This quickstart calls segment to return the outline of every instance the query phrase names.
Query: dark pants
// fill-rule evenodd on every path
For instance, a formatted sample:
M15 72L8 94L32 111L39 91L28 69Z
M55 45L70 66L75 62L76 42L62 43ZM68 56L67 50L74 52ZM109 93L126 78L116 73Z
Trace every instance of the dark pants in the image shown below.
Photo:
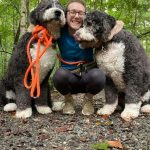
M53 80L55 88L63 95L65 95L69 93L73 94L82 93L90 93L94 95L101 91L104 88L105 84L105 76L103 72L99 69L98 68L94 68L85 72L82 73L82 76L79 75L79 73L72 73L71 71L63 69L64 68L59 68L54 75Z

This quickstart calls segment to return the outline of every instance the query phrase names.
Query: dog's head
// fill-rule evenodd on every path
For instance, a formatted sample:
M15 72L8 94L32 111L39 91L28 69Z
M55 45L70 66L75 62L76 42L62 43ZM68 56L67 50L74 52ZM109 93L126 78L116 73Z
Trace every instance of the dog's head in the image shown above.
M84 21L83 25L84 26L77 31L76 30L75 37L79 43L80 43L82 47L98 47L100 43L102 43L108 41L108 38L112 29L115 25L116 24L116 20L111 16L103 12L97 11L93 11L95 12L88 13Z
M40 4L31 12L30 17L31 24L36 25L40 25L46 27L49 31L50 32L51 32L57 35L58 33L59 35L59 29L63 26L65 25L65 15L62 7L58 1L59 0L42 0ZM58 36L57 39L59 36L58 34Z

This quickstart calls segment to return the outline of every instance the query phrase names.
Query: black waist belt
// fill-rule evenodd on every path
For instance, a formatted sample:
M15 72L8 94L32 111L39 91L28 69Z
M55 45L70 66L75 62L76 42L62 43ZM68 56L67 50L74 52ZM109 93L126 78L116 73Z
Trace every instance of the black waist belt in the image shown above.
M97 68L97 64L94 60L93 62L82 64L79 65L79 68L72 70L70 71L73 73L80 73L85 72L93 68Z

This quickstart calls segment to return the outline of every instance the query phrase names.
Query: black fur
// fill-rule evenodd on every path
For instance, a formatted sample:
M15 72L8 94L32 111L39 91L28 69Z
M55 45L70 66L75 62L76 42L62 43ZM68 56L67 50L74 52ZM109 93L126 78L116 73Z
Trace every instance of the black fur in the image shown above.
M41 75L42 79L40 81L40 88L41 92L40 97L36 98L32 98L30 95L30 91L25 88L23 81L25 73L29 65L29 62L27 56L26 47L27 49L27 44L31 38L32 34L31 32L27 32L22 36L18 42L18 43L13 52L8 65L8 69L7 72L3 78L1 84L1 85L5 87L0 87L4 89L5 90L1 90L0 97L3 104L12 102L12 98L15 103L16 103L17 107L16 116L18 118L23 118L30 117L32 113L31 106L34 101L35 101L35 105L39 113L44 114L52 112L50 108L51 106L50 89L48 81L49 77L50 74L54 66L55 58L55 53L56 51L51 48L47 49L46 54L41 57L45 57L48 53L49 58L45 60L41 64L40 69L42 73ZM32 24L37 25L41 25L47 28L50 33L54 35L54 34L58 35L60 34L55 32L59 32L60 28L65 24L65 16L63 10L61 6L58 2L54 1L46 0L40 3L31 13L30 18ZM37 40L34 40L31 44L30 49L30 53L33 53L35 51L34 47L37 43ZM15 109L16 108L9 108L8 110L5 105L4 110L7 111ZM44 70L45 64L43 63L48 63L47 69L46 71ZM53 29L49 28L51 24L51 26L57 26L56 30L55 27ZM31 79L31 75L29 75L28 80L30 83ZM42 17L45 15L44 13L48 10L46 17ZM7 92L12 92L8 98ZM54 51L54 54L53 52L51 53L50 51ZM28 108L30 108L30 111L28 111ZM43 70L45 71L43 75ZM7 104L7 108L8 106L10 104Z
M106 103L104 107L98 111L98 114L109 114L113 113L118 103L118 93L123 91L125 98L125 108L121 115L122 118L128 121L132 119L132 118L136 118L139 114L139 112L142 101L148 101L149 98L142 97L150 91L150 62L143 48L137 38L133 34L128 31L123 29L112 37L112 39L109 39L111 32L116 23L115 18L103 12L95 11L88 14L84 22L83 27L76 32L75 36L78 41L82 47L88 47L90 46L96 48L96 59L99 66L105 73L108 78L105 89ZM150 109L148 109L147 112L150 112ZM113 110L106 110L110 108Z

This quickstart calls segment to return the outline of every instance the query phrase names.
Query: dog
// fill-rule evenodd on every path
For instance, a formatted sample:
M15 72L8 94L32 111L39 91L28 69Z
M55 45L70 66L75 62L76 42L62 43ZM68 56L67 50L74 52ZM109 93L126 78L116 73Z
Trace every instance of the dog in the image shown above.
M121 21L117 21L114 17L107 14L107 13L96 10L87 14L85 21L84 19L83 27L78 30L74 35L76 39L80 44L81 47L91 47L95 48L95 57L99 68L102 69L106 76L105 96L106 100L105 104L102 108L98 109L97 114L100 115L111 115L115 111L118 104L118 93L124 93L124 98L125 104L123 112L121 114L121 118L126 121L130 121L135 118L139 116L140 110L146 113L150 113L150 101L149 103L150 95L150 62L143 48L137 38L131 33L123 28L123 24ZM146 105L142 104L146 103Z
M29 118L32 114L32 105L34 105L37 111L41 114L47 114L52 112L51 107L52 105L50 95L50 87L48 82L49 76L53 69L56 59L56 50L53 49L54 45L50 46L42 56L39 61L39 75L40 89L40 93L39 97L35 97L30 95L30 90L25 87L24 83L24 79L25 73L29 65L29 61L27 57L27 53L26 51L28 43L32 36L32 32L37 25L45 28L43 29L47 29L49 35L52 35L53 41L57 40L60 35L60 28L65 25L65 16L64 11L62 7L58 1L54 0L43 0L30 14L30 20L31 24L27 31L20 39L13 52L8 65L8 69L5 75L2 80L1 85L3 89L1 95L2 100L6 104L4 107L4 111L16 111L15 118ZM31 43L29 48L32 61L34 61L36 56L36 49L38 46L38 39L34 39ZM45 48L44 44L40 42L40 52ZM30 72L26 80L30 83L31 79L31 74ZM41 36L41 32L38 33L39 38ZM33 93L36 94L36 91Z

